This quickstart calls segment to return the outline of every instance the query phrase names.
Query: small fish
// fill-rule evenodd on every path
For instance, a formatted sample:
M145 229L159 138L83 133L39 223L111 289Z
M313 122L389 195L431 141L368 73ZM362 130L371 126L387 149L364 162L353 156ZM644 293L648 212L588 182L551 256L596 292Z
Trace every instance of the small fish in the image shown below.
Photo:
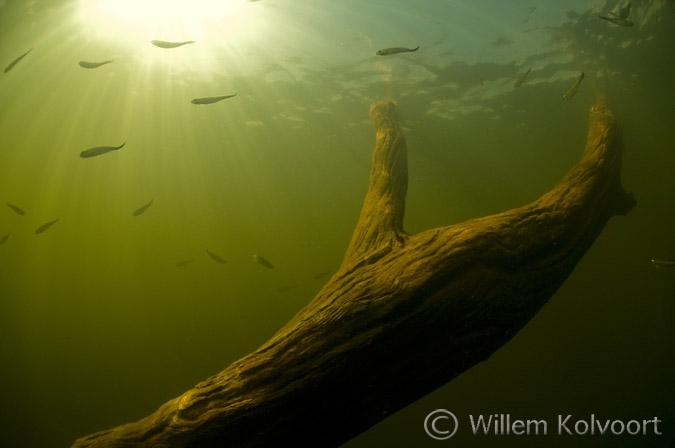
M9 233L7 234L1 238L0 239L0 245L4 244L8 239L10 235Z
M514 84L514 88L518 88L523 85L527 77L531 71L531 68L529 68L519 79L518 78Z
M192 105L193 104L200 105L216 103L216 102L236 96L236 93L235 94L213 97L198 98L191 100Z
M109 61L99 62L94 62L80 61L78 64L82 67L88 69L93 69L113 62L115 60L107 60Z
M282 287L277 289L277 292L282 293L288 292L289 291L299 286L296 284L292 284L294 285L290 285Z
M325 271L323 272L318 273L312 277L315 280L319 280L329 275L331 271Z
M160 40L151 40L151 43L155 46L161 48L167 49L176 48L185 45L195 43L196 41L173 42L164 41Z
M383 49L376 52L376 55L383 56L396 54L401 53L409 52L413 52L417 51L420 47L420 46L415 47L417 48L411 48L395 47Z
M148 203L135 210L132 214L132 216L138 216L145 212L150 206L153 203L154 199L151 199Z
M194 262L196 260L192 259L186 259L188 260L183 260L176 263L176 267L184 267Z
M15 59L5 68L4 73L7 73L27 55L31 52L33 48L31 48L26 52Z
M675 260L669 259L651 259L651 264L655 267L661 269L671 269L675 268Z
M35 234L40 234L44 232L50 228L53 225L59 221L59 218L56 219L52 221L48 222L47 222L38 227L35 231Z
M215 261L222 264L226 264L227 263L225 259L224 259L218 255L206 249L207 254Z
M25 211L18 207L18 206L8 203L5 204L12 209L15 212L20 215L25 215Z
M269 261L263 257L256 254L254 254L253 257L254 261L259 264L269 269L274 269L274 265Z
M577 79L570 87L565 93L562 97L563 101L568 101L573 97L576 95L584 78L584 72L581 72L581 73Z
M116 147L108 146L104 146L96 147L85 150L80 153L80 158L89 158L104 154L113 151L118 150L125 146L126 142L121 145Z
M604 20L606 20L614 24L621 26L628 27L633 26L633 22L626 18L616 17L597 16L600 18Z

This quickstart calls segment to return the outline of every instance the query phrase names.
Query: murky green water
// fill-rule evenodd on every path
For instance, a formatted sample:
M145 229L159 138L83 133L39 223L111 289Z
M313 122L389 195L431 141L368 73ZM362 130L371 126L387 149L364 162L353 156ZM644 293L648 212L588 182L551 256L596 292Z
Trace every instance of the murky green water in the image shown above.
M76 437L138 419L260 345L312 298L341 260L366 192L373 138L368 105L378 99L394 99L408 141L410 180L405 226L411 233L526 204L548 190L579 157L586 136L586 113L598 91L605 90L625 135L624 187L635 193L639 205L626 217L614 218L559 292L517 336L490 359L345 445L351 448L378 446L670 446L675 432L673 338L675 270L653 269L650 258L675 258L675 150L671 129L675 117L672 51L675 9L673 1L633 1L630 27L617 26L596 17L620 10L620 2L590 1L559 2L377 1L295 1L223 2L207 6L207 18L172 12L168 2L142 10L142 2L105 10L98 1L0 1L0 62L4 68L25 51L33 50L0 78L0 238L9 234L0 251L0 446L68 447ZM661 418L664 436L561 437L473 436L467 423L469 415L498 413L554 420L558 414L626 419ZM460 419L461 428L451 441L432 441L423 430L424 417L435 408L451 409ZM86 148L127 143L121 150L86 159L78 156ZM374 52L386 47L420 45L418 52L379 57ZM560 99L582 70L586 76L577 95L566 103ZM171 50L150 45L151 39L197 42ZM190 104L194 98L238 94L209 106ZM80 67L78 61L112 61L93 70ZM253 253L270 260L274 270L253 262ZM39 225L59 219L43 233L34 234ZM131 213L152 200L151 206L137 217ZM530 67L531 71L518 89L513 85ZM227 260L225 265L210 258L207 250ZM23 216L3 203L21 207Z

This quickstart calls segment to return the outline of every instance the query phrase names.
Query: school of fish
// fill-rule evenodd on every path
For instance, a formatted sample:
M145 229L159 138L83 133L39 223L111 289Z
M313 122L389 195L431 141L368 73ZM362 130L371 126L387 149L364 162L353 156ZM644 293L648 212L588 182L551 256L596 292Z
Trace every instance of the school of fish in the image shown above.
M619 26L630 27L633 23L629 18L631 7L631 1L618 8L618 14L610 12L606 15L598 15L600 19L605 20ZM125 140L120 146L95 146L80 152L80 157L87 159L118 151L127 145ZM175 49L197 43L193 40L179 41L150 40L153 46L166 50ZM223 95L193 98L190 102L195 105L208 105L217 103L224 100L236 97L237 93ZM376 56L390 56L399 54L416 52L420 49L420 45L413 48L403 47L390 47L381 49L376 52ZM573 83L562 96L563 101L569 101L579 92L585 73L581 71ZM113 63L115 59L109 59L98 62L79 60L78 65L84 69L93 70ZM4 68L5 75L12 70L33 51L32 47L14 59ZM675 261L668 259L652 259L651 264L655 267L662 269L675 267ZM253 261L259 265L268 269L274 269L274 265L266 258L254 252ZM37 235L47 231L58 222L59 218L40 224L33 232ZM515 80L513 87L517 89L524 85L533 68L529 68ZM137 217L145 213L153 203L155 199L151 200L133 211L130 215ZM206 253L211 260L222 265L227 263L226 259L206 248ZM16 215L25 216L26 212L19 206L6 202L6 204ZM176 267L184 267L195 262L194 258L177 261ZM295 284L291 284L278 289L279 292L285 292L299 286ZM11 233L7 233L0 238L0 245L4 245L9 239ZM324 271L315 275L314 279L321 279L328 275L331 271ZM481 87L486 83L481 74L480 79ZM246 0L252 2L258 0Z

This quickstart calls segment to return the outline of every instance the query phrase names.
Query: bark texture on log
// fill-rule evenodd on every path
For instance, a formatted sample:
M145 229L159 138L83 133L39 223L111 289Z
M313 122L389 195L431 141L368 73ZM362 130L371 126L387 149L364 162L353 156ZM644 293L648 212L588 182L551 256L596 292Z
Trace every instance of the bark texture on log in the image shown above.
M527 206L410 236L402 229L407 181L406 143L395 117L394 104L377 101L370 109L376 136L370 184L358 222L341 267L315 298L263 346L166 404L142 420L78 439L73 447L331 447L343 443L485 359L514 336L561 285L613 215L627 213L635 204L634 197L623 190L620 180L622 141L617 121L603 104L591 108L586 147L580 160L552 190Z

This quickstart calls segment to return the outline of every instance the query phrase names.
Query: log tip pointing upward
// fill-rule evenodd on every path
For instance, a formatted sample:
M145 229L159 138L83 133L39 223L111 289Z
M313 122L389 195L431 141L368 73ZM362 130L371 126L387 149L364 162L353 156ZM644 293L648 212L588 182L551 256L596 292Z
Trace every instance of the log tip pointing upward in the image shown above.
M388 101L376 101L371 104L369 114L373 123L375 128L377 128L382 124L384 120L390 119L390 120L394 118L394 113L396 108L396 104L392 102Z
M630 192L626 192L622 186L621 177L621 159L624 149L621 128L616 118L605 102L601 97L591 109L588 114L590 122L588 141L589 143L593 142L596 144L587 144L587 151L593 151L607 147L616 149L608 156L616 159L613 164L616 168L611 170L611 174L615 180L611 183L615 195L608 197L609 209L612 215L618 215L625 216L637 203L634 195ZM603 144L596 143L601 141Z
M376 101L371 104L370 108L370 112L371 116L375 113L389 113L394 110L396 106L394 102L383 100L379 100L381 101Z

